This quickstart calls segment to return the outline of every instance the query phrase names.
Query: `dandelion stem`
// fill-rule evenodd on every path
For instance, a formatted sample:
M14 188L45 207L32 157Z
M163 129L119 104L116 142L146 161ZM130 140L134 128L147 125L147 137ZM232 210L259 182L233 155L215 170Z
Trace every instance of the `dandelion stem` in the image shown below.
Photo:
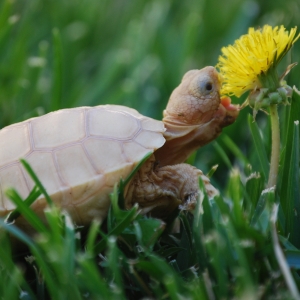
M272 138L272 144L271 155L270 166L269 177L267 187L268 188L275 186L276 186L278 173L279 164L280 144L280 136L279 119L277 109L277 105L273 103L270 107L271 126Z

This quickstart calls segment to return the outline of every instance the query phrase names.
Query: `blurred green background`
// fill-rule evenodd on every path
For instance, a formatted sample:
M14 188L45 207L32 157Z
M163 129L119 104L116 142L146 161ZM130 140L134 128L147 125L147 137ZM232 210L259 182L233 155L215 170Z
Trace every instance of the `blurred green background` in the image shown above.
M126 105L135 108L147 116L160 119L170 93L179 83L184 73L190 69L201 68L207 65L216 65L221 47L231 43L242 34L246 33L249 26L278 25L282 24L289 29L300 24L300 0L277 1L207 0L170 1L166 0L132 0L128 1L114 0L37 0L23 1L2 0L0 6L0 127L61 108L111 103ZM241 114L237 122L225 130L216 142L198 151L194 163L206 173L217 162L220 166L214 177L216 186L224 184L229 164L238 164L233 153L223 141L225 134L230 136L247 157L253 153L246 117L252 111L247 107ZM298 41L283 66L300 59L300 44ZM290 85L298 85L300 70L298 65L292 72L288 80ZM266 126L266 119L261 112L258 117L259 126ZM222 150L232 159L230 163L222 158ZM242 103L244 99L232 99L236 103Z

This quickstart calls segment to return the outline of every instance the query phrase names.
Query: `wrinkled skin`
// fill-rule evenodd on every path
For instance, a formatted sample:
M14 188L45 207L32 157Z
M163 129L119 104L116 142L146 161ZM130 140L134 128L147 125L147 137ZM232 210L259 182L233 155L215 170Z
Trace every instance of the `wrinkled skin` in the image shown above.
M220 98L220 78L214 67L207 67L200 70L191 70L185 74L180 84L172 93L164 113L163 121L166 128L165 136L166 142L142 167L125 190L125 197L128 208L136 202L143 208L144 212L151 211L154 216L166 216L180 205L186 209L193 209L199 192L199 178L201 176L208 194L211 198L219 192L211 185L208 178L199 170L192 166L183 163L192 152L217 138L223 128L233 123L236 119L239 113L238 107L233 105L224 106Z

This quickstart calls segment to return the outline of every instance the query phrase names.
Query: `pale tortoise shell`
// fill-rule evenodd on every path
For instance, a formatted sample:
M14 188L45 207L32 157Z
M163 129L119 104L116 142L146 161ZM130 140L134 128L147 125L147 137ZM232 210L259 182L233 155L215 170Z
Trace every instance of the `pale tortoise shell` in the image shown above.
M92 218L105 218L110 202L109 195L120 178L126 178L131 171L146 154L154 151L163 145L165 141L163 134L165 130L163 122L143 116L135 110L127 107L114 105L105 105L93 107L84 107L69 109L64 109L3 128L0 132L0 216L6 215L16 207L5 195L6 188L14 187L23 198L27 197L34 185L32 180L19 161L20 158L25 158L34 170L54 202L71 214L74 221L81 224L89 223ZM34 210L39 214L46 206L45 198L41 196L33 205Z

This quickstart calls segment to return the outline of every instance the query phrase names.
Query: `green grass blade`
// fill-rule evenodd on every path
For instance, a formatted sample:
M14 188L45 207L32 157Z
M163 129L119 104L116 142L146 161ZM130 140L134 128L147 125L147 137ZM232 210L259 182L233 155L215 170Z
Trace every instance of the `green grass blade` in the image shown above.
M207 266L207 258L204 247L203 243L203 239L202 236L204 232L203 225L203 221L202 204L203 201L208 202L208 200L207 195L206 195L202 192L201 192L198 199L195 210L194 210L193 233L193 239L194 243L193 246L195 253L199 266L199 271L203 273ZM209 224L209 227L212 226L212 222L211 217L209 211L208 211L204 213L209 215L206 218L205 216L207 224ZM204 184L200 180L200 186L203 191ZM206 203L205 207L206 206L210 205ZM207 230L209 229L208 227Z
M225 164L228 168L229 169L233 168L232 167L232 165L229 158L228 157L228 156L224 150L219 144L220 143L214 142L213 145L215 149L218 153Z
M248 164L249 162L248 158L246 157L237 145L233 141L228 135L224 134L222 134L222 139L223 143L227 146L234 155L237 158L241 161L245 163L243 164Z
M60 210L58 207L53 207L49 208L46 208L44 211L48 227L49 227L50 237L53 244L58 245L61 243L62 235L63 237L64 224Z
M252 271L251 265L251 261L249 259L248 261L247 253L244 248L243 248L241 243L239 243L239 238L237 230L238 228L234 226L233 222L229 219L225 227L225 229L230 241L233 241L232 246L234 250L236 258L237 257L238 257L238 261L236 266L239 270L238 274L236 276L236 280L238 280L243 292L249 291L253 292L254 290L254 285L255 287Z
M289 163L291 148L287 146L291 141L293 136L293 132L294 122L298 120L299 120L300 102L300 95L298 90L294 88L294 89L290 105L286 106L286 108L285 125L284 123L285 130L282 135L282 139L283 145L285 149L285 159L288 167Z
M299 121L295 121L294 128L293 133L294 131L293 140L291 145L291 152L290 165L288 173L284 179L288 183L281 188L286 188L286 190L281 189L281 193L282 197L281 199L281 203L285 203L286 228L285 233L286 235L290 235L290 240L296 247L300 248L300 230L299 232L300 224L300 204L299 197L300 193L299 186Z
M43 274L43 277L52 299L61 299L62 290L59 283L55 274L49 264L44 254L43 256L40 248L34 247L35 248L31 248L31 250L36 259L36 261L40 269L41 274Z
M218 282L217 290L217 294L221 295L227 300L228 288L228 277L225 271L228 269L229 261L226 259L228 250L226 248L224 241L224 233L218 230L212 230L209 235L206 235L205 240L205 248L207 252L207 257L210 257L210 263L214 270L216 283Z
M300 131L294 121L299 121L300 101L300 96L298 91L294 91L287 119L287 123L286 127L288 128L285 139L285 148L284 155L283 164L280 170L281 174L280 199L282 208L286 218L286 226L289 231L292 230L291 225L292 223L296 222L295 225L299 222L297 217L295 217L295 213L300 215L299 205L299 201L295 201L295 197L299 197L299 171L296 170L299 159L299 133L298 134L294 131ZM287 226L287 221L291 223ZM295 208L295 211L292 210ZM300 246L298 243L298 247Z
M238 169L232 169L230 175L228 185L228 194L230 199L232 199L233 207L233 217L237 225L242 225L245 221L242 206L243 192L244 194L243 188L241 184L240 173Z
M99 272L98 266L93 262L95 261L90 260L90 257L82 254L77 257L77 262L80 268L78 272L77 281L78 286L83 290L87 290L91 295L91 299L99 299L100 295L102 299L115 299L107 284L104 279Z
M269 226L269 220L271 213L270 209L275 200L274 189L270 188L272 189L263 190L259 199L256 207L251 219L251 223L250 223L254 228L258 228L260 229L262 233L266 233Z
M3 236L1 231L0 239L1 243L0 252L0 279L1 277L0 286L0 293L2 299L18 299L17 295L14 296L15 293L20 294L20 291L27 295L27 299L35 299L34 295L31 289L26 280L21 268L17 265L15 263L12 256L11 251L9 236Z
M201 278L198 278L191 282L188 286L190 291L191 297L191 299L200 299L207 300L214 299L214 295L208 295L207 292L208 289L207 288L205 285L206 282Z
M74 226L71 218L66 212L64 215L64 219L65 227L64 225L63 245L64 249L69 249L63 253L62 259L61 259L64 264L65 268L68 272L70 276L74 276L75 269L76 251L76 234ZM74 291L76 289L75 285L74 287Z
M48 231L44 224L43 223L33 210L28 206L28 203L25 203L21 197L19 195L14 189L9 189L6 194L12 201L17 207L18 212L23 215L24 218L39 232L46 232Z
M139 244L146 250L151 251L152 251L155 244L157 240L164 230L165 226L164 222L158 219L146 218L141 218L137 220L136 220L133 224Z
M53 207L45 209L45 215L49 228L49 232L47 235L43 234L37 240L37 250L32 250L33 255L37 256L36 259L38 265L45 279L45 283L53 299L62 299L68 297L75 300L81 299L80 293L75 279L76 251L76 239L74 227L70 217L66 214L61 214L57 207Z
M269 170L269 162L262 138L257 124L249 113L248 118L248 123L253 139L257 155L258 155L259 161L261 166L261 170L264 176L264 178L267 178Z
M161 284L165 284L168 279L169 276L173 277L176 283L176 291L179 293L184 291L184 285L182 279L175 272L173 268L164 260L160 258L153 254L149 254L147 262L146 260L141 260L137 261L136 265L135 265L137 269L143 271Z
M125 209L124 189L124 188L130 181L141 167L145 162L153 153L154 152L150 152L146 154L142 159L134 168L130 173L125 180L121 179L119 183L118 192L118 204L121 209Z
M2 227L6 231L30 247L34 247L34 244L31 238L26 234L14 225L8 224L2 219L0 217L0 227Z
M253 173L247 178L246 185L246 191L245 200L243 204L245 210L249 212L251 217L252 216L256 207L262 191L264 187L264 180L263 176L259 173Z
M30 207L33 202L41 195L41 191L39 190L37 186L34 186L34 187L31 191L27 198L24 200L24 204L28 207ZM22 214L20 212L17 207L15 210L14 210L7 216L6 221L7 223L11 223L15 220Z
M22 159L20 161L32 179L39 188L44 196L49 206L52 206L53 204L53 203L52 199L51 199L46 191L46 190L29 164L26 160Z
M121 192L120 190L117 185L118 184L115 184L114 189L110 196L111 200L111 205L108 217L108 229L110 230L114 223L119 221L123 219L123 218L127 216L128 212L125 208L121 208L120 201L120 195L124 196L123 195L123 189ZM120 180L120 184L122 184L122 180Z
M169 299L174 300L180 299L183 296L179 294L178 284L175 279L174 276L170 275L169 276L165 276L164 281L165 286L167 291L168 291L169 297Z
M142 159L134 168L128 176L124 181L124 186L126 186L130 181L136 173L141 167L145 162L145 161L154 153L150 152L146 154Z
M180 221L181 221L181 225L185 234L186 234L187 241L186 248L189 253L190 257L192 255L193 251L193 241L192 228L191 228L187 214L185 212L181 212L179 215Z
M282 244L284 249L289 250L295 251L299 251L297 247L296 247L290 242L288 238L283 237L282 235L278 235L279 240L281 244Z
M138 207L137 205L134 205L130 211L128 211L127 216L121 221L108 233L106 238L103 238L100 242L95 245L95 253L98 253L104 250L107 244L107 240L109 236L118 236L131 222L135 219L137 215Z
M279 242L277 230L276 225L278 209L278 204L274 204L272 208L272 215L270 219L271 230L271 234L273 245L273 247L277 261L278 264L282 274L285 280L285 282L288 288L291 293L293 299L300 299L300 295L298 289L298 288L293 278L292 273L288 265L287 261L281 248Z
M173 255L173 254L177 254L179 252L186 249L182 248L183 247L165 247L163 248L162 248L156 251L155 253L161 257L167 258Z
M42 254L42 252L38 245L31 240L27 235L15 226L6 224L1 218L0 220L0 226L2 227L8 232L29 246L33 255L35 256L37 263L41 269L46 282L50 292L51 296L56 299L59 299L59 291L57 288L57 284L56 280L53 275L53 273L46 261L46 259Z
M211 178L217 169L218 168L218 164L211 167L211 168L206 175L208 178Z
M117 241L115 237L110 236L107 241L107 245L108 247L106 255L107 259L106 263L107 263L106 273L107 275L107 280L112 283L113 283L112 288L113 291L115 295L121 299L124 298L124 294L123 281L121 270L121 261L126 259L123 256L122 252L118 249L117 245Z
M86 253L91 255L89 256L93 257L95 255L94 251L95 243L98 233L99 228L101 223L100 222L99 220L93 220L93 221L89 229L89 230L86 243Z
M204 194L202 202L203 208L203 212L201 216L203 225L202 224L203 230L203 234L206 234L213 230L215 226L214 222L214 218L211 205L213 200L209 200L207 195L205 192L204 186L203 182L200 182L200 186L202 191L204 191L203 195ZM200 213L198 209L194 211L198 213L193 217L197 216L194 220L195 224L197 228L201 227L199 222L201 222L199 214ZM194 235L198 232L198 235L202 233L198 231L198 229L194 229ZM198 238L197 236L196 239Z
M22 277L21 272L15 268L12 268L10 272L10 280L8 280L6 281L6 285L4 290L2 293L2 299L17 299L20 297L18 297L20 293L21 289L19 285L20 281L21 283Z

